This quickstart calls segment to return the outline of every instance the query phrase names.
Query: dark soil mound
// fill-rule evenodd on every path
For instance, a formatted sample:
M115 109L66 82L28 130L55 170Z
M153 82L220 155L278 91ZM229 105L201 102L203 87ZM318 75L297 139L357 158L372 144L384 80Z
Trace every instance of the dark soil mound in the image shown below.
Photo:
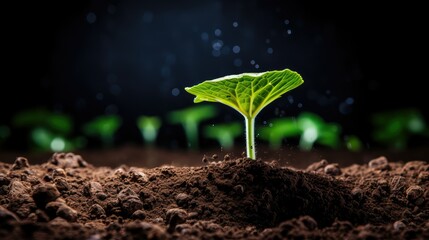
M80 155L59 153L54 155L45 164L30 165L26 158L20 157L12 164L0 163L0 239L220 239L429 239L429 164L423 161L415 161L404 163L389 163L385 157L377 158L364 165L353 165L341 168L336 164L330 164L325 160L311 164L305 171L283 166L276 162L257 161L241 158L207 162L205 166L189 167L167 166L152 168L140 168L125 165L117 168L105 167L96 167L86 162Z

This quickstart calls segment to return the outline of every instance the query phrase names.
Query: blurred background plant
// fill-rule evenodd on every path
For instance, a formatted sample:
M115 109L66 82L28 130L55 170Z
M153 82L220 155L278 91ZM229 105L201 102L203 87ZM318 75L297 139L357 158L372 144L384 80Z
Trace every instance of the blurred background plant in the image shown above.
M45 109L29 109L20 112L15 115L12 120L12 127L19 129L25 129L29 143L30 150L35 151L68 151L85 147L86 141L83 137L70 137L73 130L73 125L71 117L64 114L51 112Z
M209 125L204 127L203 134L205 138L210 139L214 139L218 142L220 147L226 150L230 150L234 148L235 140L235 139L241 135L244 135L244 128L241 123L237 122L229 122L231 123L215 124Z
M161 121L160 117L156 116L147 116L143 115L138 117L137 121L137 125L144 141L147 146L155 146L157 137L158 135L159 129L161 126L162 121Z
M426 122L421 112L416 109L397 109L395 110L378 112L378 113L372 115L371 121L373 125L372 137L374 141L384 147L387 147L392 149L403 150L410 146L411 142L418 139L424 138L427 140L429 137L429 130Z
M173 111L168 114L168 119L171 124L180 124L182 127L185 133L187 141L187 146L191 149L195 150L199 149L199 126L203 121L214 117L217 113L217 108L212 105L198 105L200 106L195 106L187 108L177 110Z
M3 143L4 142L6 141L10 134L10 128L8 126L4 125L0 125L0 148Z
M101 145L105 148L109 147L113 147L115 138L115 134L121 125L121 117L117 115L105 115L103 116L99 116L88 122L83 126L83 131L87 136L92 137L96 137L101 141Z

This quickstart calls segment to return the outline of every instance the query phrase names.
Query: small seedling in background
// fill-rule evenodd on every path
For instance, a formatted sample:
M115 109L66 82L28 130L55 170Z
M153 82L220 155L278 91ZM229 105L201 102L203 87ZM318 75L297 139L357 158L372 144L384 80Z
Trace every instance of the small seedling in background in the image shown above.
M137 120L137 125L141 133L142 137L144 141L148 146L152 146L155 145L156 139L158 135L159 128L161 127L161 120L159 117L153 116L139 116Z
M242 126L241 124L237 122L232 122L234 123L218 124L210 126L205 126L204 130L204 134L206 138L209 138L217 140L221 147L228 150L233 148L234 146L234 141L242 132Z
M10 130L8 126L2 125L0 125L0 145L8 138L10 134Z
M295 118L280 118L274 119L269 121L269 126L260 127L258 133L259 131L259 137L264 140L268 142L271 149L277 149L281 147L282 141L284 138L293 137L299 137L302 131L299 127Z
M203 105L205 106L200 106L182 109L171 112L168 116L170 123L175 124L181 124L185 132L186 137L188 142L188 146L192 149L199 149L199 143L198 139L199 135L199 131L198 127L201 122L208 119L212 118L218 113L215 107L208 105Z
M345 136L345 144L347 149L353 152L357 152L362 150L363 146L363 144L361 140L357 136L353 135L347 135L349 136Z
M84 125L83 128L84 133L90 136L94 136L100 138L104 147L109 147L113 145L114 141L114 136L121 124L121 118L116 115L107 115L105 116L101 116L97 117Z
M327 123L319 116L313 113L308 112L304 112L299 115L297 119L298 125L302 132L300 140L299 146L301 150L308 151L312 149L315 142L330 147L335 148L339 147L340 143L340 136L341 128L338 124L334 123Z
M254 128L255 119L259 112L266 106L275 100L279 98L285 93L297 87L303 83L302 77L297 73L288 69L279 71L271 71L259 73L245 73L237 75L231 75L212 80L208 80L194 86L185 88L186 91L196 96L193 101L197 103L205 101L212 102L218 102L233 108L243 115L245 119L247 158L256 159Z
M428 132L429 132L425 121L422 115L418 110L410 109L397 109L399 110L381 112L373 115L371 120L374 127L374 130L372 135L374 141L385 146L400 150L402 150L408 147L408 143L412 136L418 136L427 137L429 136Z
M58 113L54 113L44 109L32 109L23 111L15 115L12 120L13 126L17 128L29 128L29 139L32 150L45 151L70 151L78 148L82 148L85 144L85 140L83 138L79 137L72 139L68 136L72 133L73 125L71 118L66 115Z

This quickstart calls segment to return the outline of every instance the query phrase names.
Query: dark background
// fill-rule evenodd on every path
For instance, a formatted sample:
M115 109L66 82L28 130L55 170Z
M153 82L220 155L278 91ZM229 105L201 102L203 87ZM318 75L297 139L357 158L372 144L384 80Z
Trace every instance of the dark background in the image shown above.
M342 123L344 134L357 134L370 149L370 114L386 110L411 107L419 109L427 116L427 93L424 83L427 79L425 69L427 61L427 44L424 7L410 2L393 2L377 5L363 1L348 1L343 3L324 1L293 1L267 0L233 1L227 0L205 1L103 1L86 1L18 2L2 5L2 78L0 94L1 113L0 124L9 124L12 116L21 110L37 107L68 114L74 118L76 135L83 123L102 114L119 114L123 119L123 124L117 135L116 144L142 141L135 123L136 117L142 114L165 117L168 112L193 105L193 97L182 89L207 80L231 74L289 68L301 74L305 83L264 109L257 119L257 124L275 117L276 109L284 112L283 116L295 116L304 110L320 114L326 121ZM179 128L165 123L160 134L160 144L166 144L170 140L180 140L183 136ZM235 120L242 121L242 117L228 107L213 102L222 112L221 116L209 123ZM11 140L3 148L25 149L21 136L12 132ZM233 47L239 45L240 51L234 54Z

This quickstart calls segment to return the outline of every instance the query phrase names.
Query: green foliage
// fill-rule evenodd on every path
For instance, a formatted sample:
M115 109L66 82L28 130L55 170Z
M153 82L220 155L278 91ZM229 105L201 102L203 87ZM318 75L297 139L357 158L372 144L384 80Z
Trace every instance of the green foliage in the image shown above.
M316 142L319 144L333 148L338 148L340 145L340 139L341 127L335 123L327 123L319 116L313 113L307 112L303 112L296 118L279 118L270 120L268 126L260 127L258 130L261 138L269 142L270 148L276 149L280 147L281 143L284 138L299 138L299 149L306 151L311 150Z
M90 136L94 136L100 138L104 147L109 147L113 145L114 140L114 136L117 131L121 125L122 121L120 117L116 115L106 115L104 116L99 116L88 122L83 126L83 131L86 135Z
M298 125L302 132L299 145L301 150L311 150L315 142L333 148L337 148L340 144L340 140L341 126L336 123L327 123L319 116L313 113L308 112L304 112L299 115L297 119Z
M218 102L233 108L243 115L245 119L246 129L246 142L247 156L252 159L256 159L255 143L254 136L254 122L257 115L263 108L289 91L297 87L303 83L302 77L297 73L288 69L264 72L258 73L244 73L236 75L230 75L212 80L208 80L194 86L185 88L185 90L191 94L195 95L194 102L197 103L205 101L212 102Z
M282 139L290 137L296 137L300 136L302 131L299 127L295 118L280 118L276 119L269 120L269 125L258 128L259 137L263 140L268 141L270 148L277 149L281 147Z
M425 120L420 111L413 109L398 109L396 110L380 112L372 115L371 120L374 130L372 136L374 141L384 146L401 150L407 148L411 137L417 136L424 137L429 137L428 133L429 131Z
M69 151L84 147L86 140L80 137L75 138L71 138L70 135L73 129L73 123L71 119L68 115L52 112L45 109L30 109L17 113L12 119L12 124L14 128L23 128L28 129L29 133L30 148L34 151Z
M242 134L242 126L240 123L236 122L231 122L233 123L218 124L209 126L205 126L204 130L204 134L206 138L209 138L217 140L221 147L225 148L226 149L232 149L234 146L234 142L235 138Z
M199 149L199 140L198 142L199 131L198 127L201 122L208 119L212 118L217 115L217 111L215 107L208 105L204 105L200 106L192 107L173 111L168 114L168 118L171 124L181 124L185 132L186 137L188 141L188 146L192 149Z
M156 139L158 135L159 128L161 127L161 120L159 117L155 116L146 116L142 115L137 118L137 125L146 144L152 146L155 144Z
M345 137L345 144L347 149L353 152L357 152L362 150L363 148L363 144L360 139L355 135L349 135Z
M8 126L4 125L0 125L0 145L8 138L10 134L10 130Z

